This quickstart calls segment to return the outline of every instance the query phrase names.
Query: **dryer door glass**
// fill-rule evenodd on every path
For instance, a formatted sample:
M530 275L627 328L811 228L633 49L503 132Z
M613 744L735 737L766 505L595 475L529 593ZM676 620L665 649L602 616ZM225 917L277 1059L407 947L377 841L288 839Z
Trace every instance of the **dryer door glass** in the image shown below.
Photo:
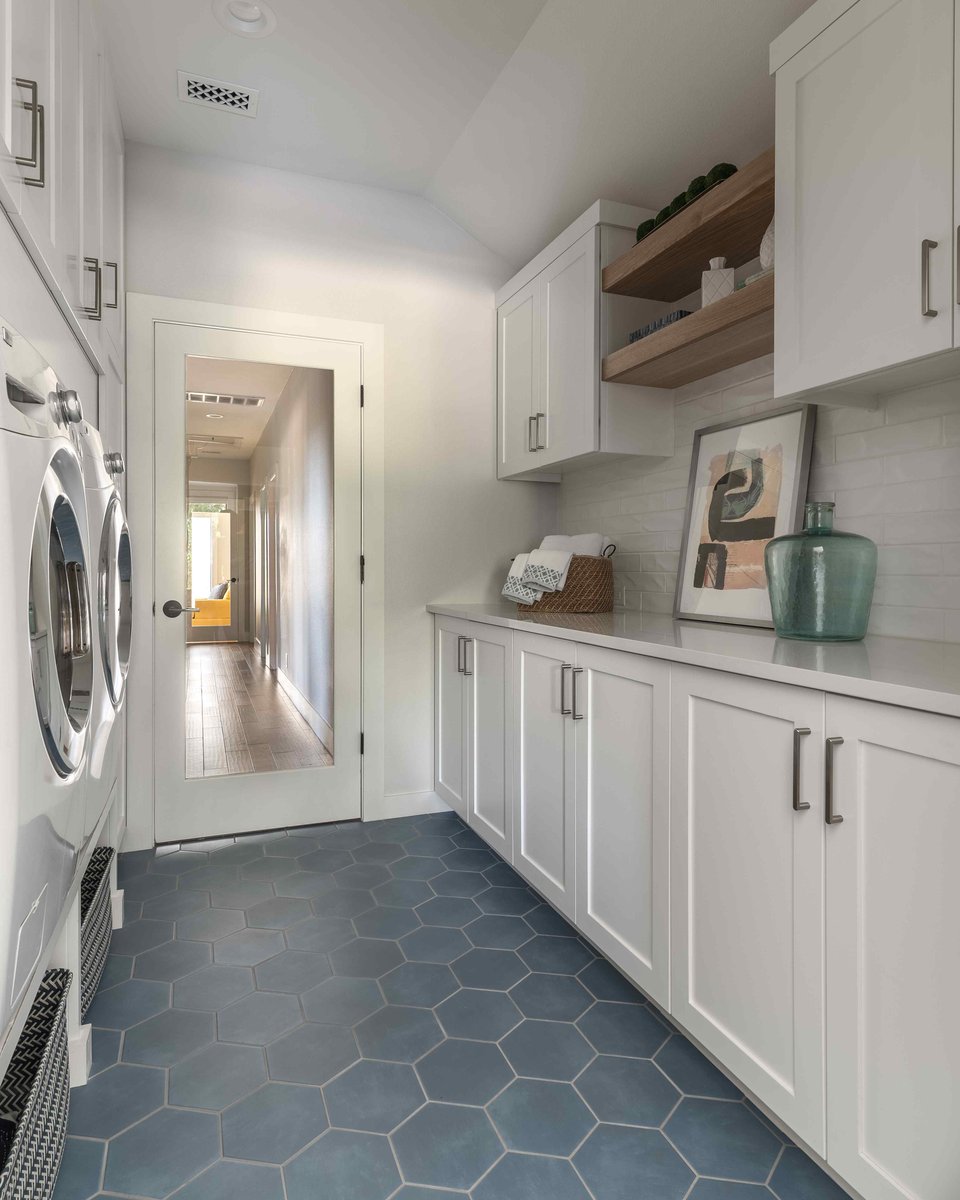
M102 529L98 568L98 618L101 652L107 683L114 706L119 706L123 696L128 668L131 636L132 608L130 540L119 497L114 495L109 504Z
M31 559L28 624L34 689L38 714L47 751L58 774L71 775L82 763L90 712L93 660L90 638L90 602L81 526L72 497L82 503L82 483L78 463L63 449L54 456L44 476L35 519Z

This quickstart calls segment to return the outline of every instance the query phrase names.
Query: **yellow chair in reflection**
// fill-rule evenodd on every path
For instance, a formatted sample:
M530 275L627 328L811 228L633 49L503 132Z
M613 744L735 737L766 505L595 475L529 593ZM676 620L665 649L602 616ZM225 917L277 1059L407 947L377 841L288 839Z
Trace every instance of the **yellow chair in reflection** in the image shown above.
M199 611L192 615L192 627L225 627L231 624L231 589L229 585L224 595L221 599L197 599L194 603Z

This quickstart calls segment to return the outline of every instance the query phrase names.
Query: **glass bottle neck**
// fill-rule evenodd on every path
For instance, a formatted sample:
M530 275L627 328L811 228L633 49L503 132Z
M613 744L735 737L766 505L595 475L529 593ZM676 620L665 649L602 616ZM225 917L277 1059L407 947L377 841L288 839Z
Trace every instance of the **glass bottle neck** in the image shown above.
M823 534L833 532L834 510L835 506L833 502L810 502L805 505L805 529L810 532Z

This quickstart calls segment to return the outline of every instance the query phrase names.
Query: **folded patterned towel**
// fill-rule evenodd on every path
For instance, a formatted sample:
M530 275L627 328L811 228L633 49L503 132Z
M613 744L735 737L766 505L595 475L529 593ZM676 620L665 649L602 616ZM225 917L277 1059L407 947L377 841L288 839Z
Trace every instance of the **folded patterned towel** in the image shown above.
M574 535L549 535L541 541L540 550L546 550L565 551L574 554L581 555L600 556L604 545L604 537L598 533L589 533Z
M570 551L538 549L530 553L522 575L522 584L547 592L560 591L565 585L572 554Z
M542 596L542 590L528 586L523 581L523 577L530 555L524 552L516 556L512 563L506 580L501 592L504 597L522 604L532 604Z

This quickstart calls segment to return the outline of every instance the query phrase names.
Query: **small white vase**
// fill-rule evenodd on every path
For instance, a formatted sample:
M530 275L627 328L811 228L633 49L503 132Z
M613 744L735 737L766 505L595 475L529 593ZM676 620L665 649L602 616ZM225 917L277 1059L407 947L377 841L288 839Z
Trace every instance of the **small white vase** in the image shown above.
M761 269L768 272L774 265L775 245L775 217L771 221L764 234L760 245L759 254Z
M710 269L702 273L702 307L705 307L733 293L735 285L734 278L734 269L725 267L726 257L717 257L710 260Z

